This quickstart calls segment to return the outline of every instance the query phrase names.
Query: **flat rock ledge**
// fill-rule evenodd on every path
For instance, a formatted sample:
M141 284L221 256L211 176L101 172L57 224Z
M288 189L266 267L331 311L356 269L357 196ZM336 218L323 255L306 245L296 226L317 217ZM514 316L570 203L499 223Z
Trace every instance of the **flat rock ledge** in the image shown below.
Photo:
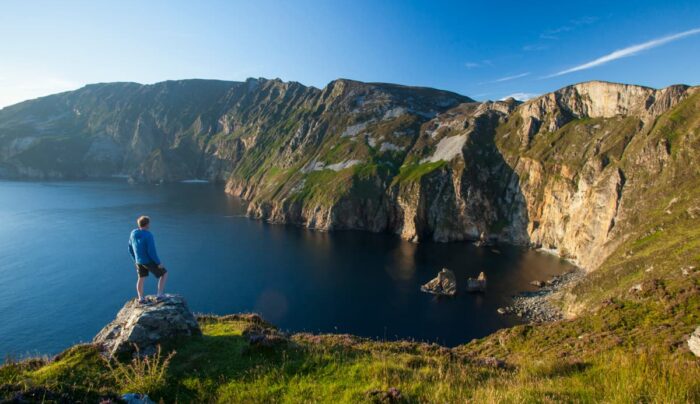
M111 356L124 353L133 353L138 350L140 355L149 355L155 352L160 344L176 337L201 335L201 330L195 317L190 311L184 298L178 295L166 295L162 301L157 302L151 297L147 305L139 304L135 299L127 302L113 321L102 329L93 339L93 343L98 344L106 355Z

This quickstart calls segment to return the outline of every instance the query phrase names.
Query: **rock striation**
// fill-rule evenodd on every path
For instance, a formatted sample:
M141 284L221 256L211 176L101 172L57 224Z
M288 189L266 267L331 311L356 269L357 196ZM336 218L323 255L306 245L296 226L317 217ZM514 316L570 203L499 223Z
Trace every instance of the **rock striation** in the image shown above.
M140 304L135 300L128 301L117 315L115 319L101 330L92 341L99 345L108 357L123 353L134 353L137 349L140 354L146 355L154 353L160 344L177 337L201 335L201 331L196 319L189 309L184 299L178 295L166 295L165 299L159 302L151 301L148 305Z

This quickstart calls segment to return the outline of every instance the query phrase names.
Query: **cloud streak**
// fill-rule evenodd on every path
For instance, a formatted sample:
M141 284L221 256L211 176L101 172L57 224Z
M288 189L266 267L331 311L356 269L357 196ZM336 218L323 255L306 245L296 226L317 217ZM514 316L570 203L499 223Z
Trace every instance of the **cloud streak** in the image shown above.
M675 34L655 39L639 44L620 49L598 58L591 61L544 77L545 78L555 77L603 65L615 60L627 57L633 56L643 51L650 49L693 35L700 34L700 27Z
M526 72L520 74L509 76L504 77L494 80L488 83L496 83L508 81L513 80L524 77L530 75L530 72Z
M574 31L577 27L582 26L593 24L599 20L599 18L594 16L587 16L581 18L569 21L569 24L553 29L548 30L540 34L540 38L543 39L555 40L559 39L558 35L564 33Z

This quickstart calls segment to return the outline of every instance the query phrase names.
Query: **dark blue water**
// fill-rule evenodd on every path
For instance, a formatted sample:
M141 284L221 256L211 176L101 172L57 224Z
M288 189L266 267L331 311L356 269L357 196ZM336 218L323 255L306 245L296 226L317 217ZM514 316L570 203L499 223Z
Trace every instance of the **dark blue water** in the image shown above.
M161 258L170 272L168 291L185 295L193 311L221 314L256 311L282 328L293 331L336 332L388 339L405 338L456 345L516 323L516 318L499 316L496 312L515 292L532 289L527 283L569 270L569 266L555 257L515 248L499 247L500 253L466 243L413 243L402 241L395 236L356 232L319 233L290 226L272 225L243 217L239 201L226 196L220 188L209 184L183 184L156 186L136 186L115 182L62 182L56 183L0 182L0 355L22 356L39 353L55 353L75 343L88 341L111 319L126 300L133 297L136 274L127 251L127 240L137 215L149 214ZM419 292L419 285L430 280L442 266L454 270L463 288L465 278L486 271L490 287L485 295L460 294L454 298L438 298ZM155 279L150 277L146 286L149 293L155 292Z

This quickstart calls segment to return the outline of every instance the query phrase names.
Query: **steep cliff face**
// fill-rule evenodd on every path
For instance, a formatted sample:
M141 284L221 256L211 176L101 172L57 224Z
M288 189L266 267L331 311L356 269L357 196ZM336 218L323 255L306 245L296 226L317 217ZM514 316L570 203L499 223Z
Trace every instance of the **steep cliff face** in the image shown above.
M680 164L672 156L680 136L668 127L700 115L696 104L697 88L674 86L659 90L637 86L598 82L576 84L523 103L508 101L478 103L457 94L432 89L338 80L321 89L276 80L250 79L245 82L189 80L144 86L131 83L92 85L76 91L30 101L0 110L0 175L7 177L62 178L100 177L123 173L141 181L173 181L197 177L226 182L226 191L247 200L249 215L274 222L292 223L318 229L358 229L393 232L408 240L465 240L498 241L547 248L593 270L635 229L631 219L643 211L644 192Z
M525 103L514 112L508 123L498 130L497 141L503 155L518 177L524 204L516 208L525 209L519 216L529 218L523 229L530 244L554 250L562 256L570 258L585 268L593 269L599 266L630 230L620 231L620 225L626 225L625 216L628 211L640 210L640 206L631 205L627 201L641 198L645 188L655 181L654 177L669 157L665 138L651 135L654 126L660 117L670 114L698 89L684 86L674 86L661 90L599 82L592 82L572 86ZM642 148L629 146L644 144ZM637 178L646 178L642 184Z

